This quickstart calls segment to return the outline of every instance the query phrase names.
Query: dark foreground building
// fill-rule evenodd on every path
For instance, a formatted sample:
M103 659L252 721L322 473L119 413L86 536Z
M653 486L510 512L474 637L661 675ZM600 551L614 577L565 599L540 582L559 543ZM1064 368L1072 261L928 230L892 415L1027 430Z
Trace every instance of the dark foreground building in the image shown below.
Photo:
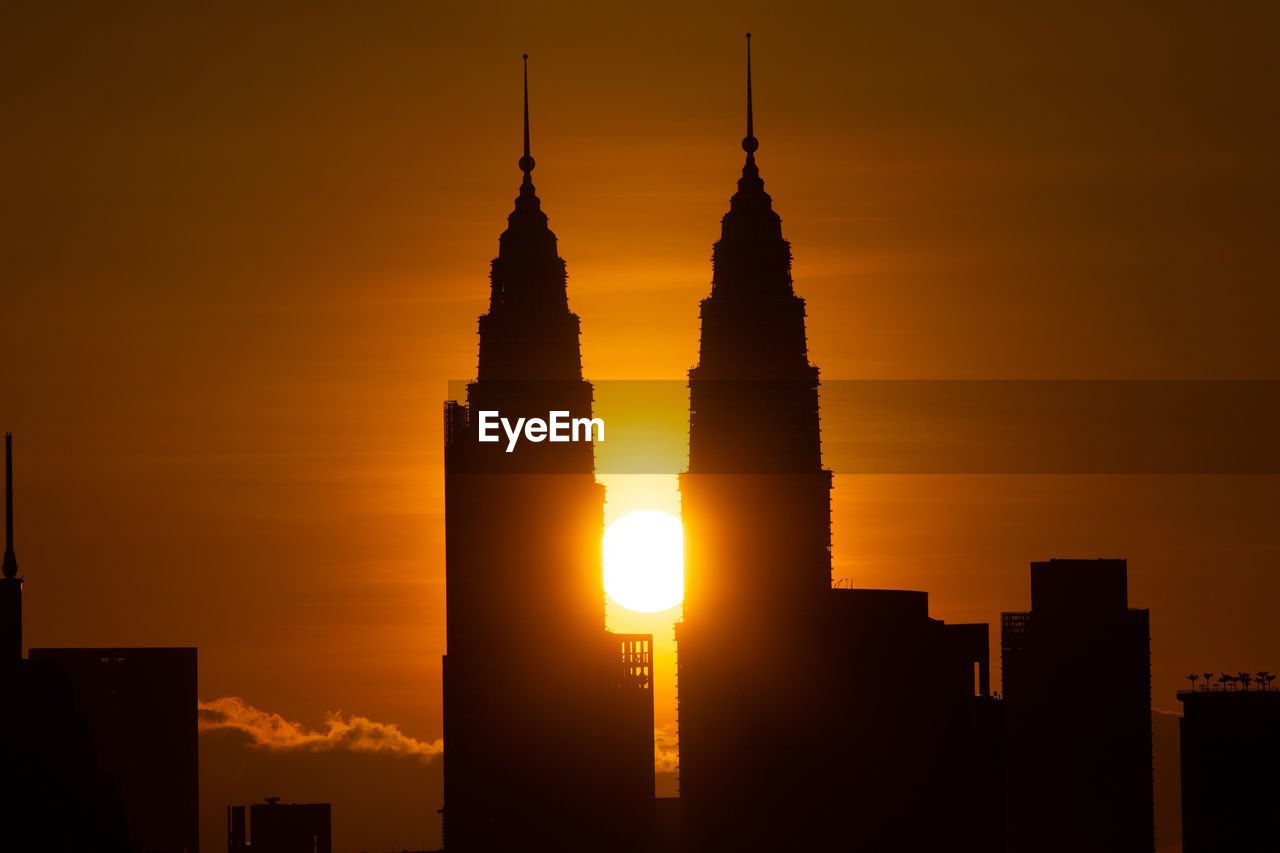
M33 649L22 659L21 585L13 547L12 440L6 436L6 506L5 599L0 614L0 632L5 638L5 654L0 660L0 840L0 849L113 853L198 853L197 665L195 648L115 648Z
M6 434L6 537L0 593L0 849L49 851L53 852L91 850L107 853L126 853L131 847L123 810L113 779L99 771L94 743L84 718L75 711L72 687L65 672L55 664L32 662L23 658L21 578L18 574L13 532L13 479L12 434Z
M0 663L0 780L0 850L39 851L50 853L136 853L113 777L99 770L95 743L85 718L76 711L73 689L65 673L55 664L23 660Z
M444 838L449 853L476 851L624 851L647 846L654 805L652 650L651 635L617 635L606 631L601 566L604 488L595 480L592 443L523 440L509 453L506 441L479 442L480 413L494 412L514 423L520 417L547 419L556 410L575 418L591 418L592 386L581 377L578 318L568 308L565 265L532 184L526 83L524 180L492 267L489 311L481 319L477 380L468 386L466 406L450 401L445 408L447 651L444 661Z
M228 853L332 853L330 803L300 804L281 804L276 797L269 797L265 803L250 805L246 824L246 806L228 806Z
M999 843L998 704L989 697L987 625L948 625L929 617L927 595L916 591L831 588L830 473L821 465L817 368L807 360L804 301L792 290L791 252L756 165L748 54L746 163L713 252L712 290L701 306L701 358L690 374L690 468L679 478L686 535L686 589L682 622L678 625L680 788L688 851L867 850L879 851L991 850Z
M1149 853L1154 849L1153 782L1150 681L1149 610L1128 608L1126 561L1122 559L1056 560L1031 563L1031 611L1003 614L1001 635L1007 768L1008 850L1013 853L1076 853L1080 850Z
M1270 675L1263 673L1257 689L1210 689L1211 682L1207 681L1204 689L1178 693L1184 712L1180 726L1183 853L1222 853L1274 849L1277 845L1277 829L1271 819L1280 804L1280 778L1274 770L1280 762L1280 691L1270 689Z
M111 779L122 804L125 823L136 850L142 853L195 853L198 848L197 650L193 648L33 648L28 652L31 665L53 667L64 673L74 711L85 723L95 751L98 771Z

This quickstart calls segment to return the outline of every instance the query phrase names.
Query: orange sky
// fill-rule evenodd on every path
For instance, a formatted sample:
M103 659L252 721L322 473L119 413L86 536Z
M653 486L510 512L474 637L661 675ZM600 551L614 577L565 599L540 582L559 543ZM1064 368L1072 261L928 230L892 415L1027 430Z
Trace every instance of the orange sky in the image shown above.
M0 14L0 271L4 282L0 426L17 434L18 559L25 575L28 645L198 644L202 697L242 696L255 706L317 728L332 709L394 724L424 743L440 736L439 660L444 638L440 405L449 381L473 376L489 264L519 183L519 54L529 52L536 183L569 270L570 305L581 315L588 378L679 378L696 361L698 301L710 288L709 252L742 162L742 32L753 31L759 165L794 250L796 290L808 300L810 353L827 378L1280 378L1277 214L1276 13L1271 4L1077 4L1056 11L1018 3L741 3L606 5L565 3L221 4L216 8L9 3ZM1152 608L1156 706L1171 709L1183 671L1280 668L1274 478L866 477L836 478L836 574L863 584L930 589L934 616L983 622L1028 605L1028 561L1056 556L1129 556L1132 603Z

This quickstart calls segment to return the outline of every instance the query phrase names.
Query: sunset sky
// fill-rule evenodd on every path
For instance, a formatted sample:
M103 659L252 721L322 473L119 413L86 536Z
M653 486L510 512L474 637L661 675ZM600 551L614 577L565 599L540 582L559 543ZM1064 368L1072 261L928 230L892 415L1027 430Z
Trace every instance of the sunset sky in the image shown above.
M587 378L680 380L697 359L698 302L710 289L710 252L743 162L743 32L753 32L757 161L793 249L796 291L807 300L810 355L827 379L1279 379L1280 177L1275 6L1265 3L803 3L253 3L209 5L13 2L0 11L0 317L0 428L15 433L17 528L28 646L198 645L202 700L232 698L301 726L298 740L249 751L236 731L210 731L202 749L202 838L210 851L224 843L219 809L267 795L335 801L335 850L386 849L438 843L441 654L445 651L441 402L476 370L476 317L486 309L489 265L520 181L520 54L529 53L535 183L568 266L570 306L580 315ZM1127 556L1131 605L1152 608L1153 706L1173 712L1187 671L1280 669L1277 476L839 476L834 490L835 575L860 585L929 590L934 617L990 623L997 660L999 612L1029 606L1028 562L1053 557ZM641 618L610 609L611 627L659 635L658 725L674 721L669 628L679 611ZM679 509L673 479L610 478L610 517L628 507ZM225 702L206 715L213 724L252 731L260 718Z

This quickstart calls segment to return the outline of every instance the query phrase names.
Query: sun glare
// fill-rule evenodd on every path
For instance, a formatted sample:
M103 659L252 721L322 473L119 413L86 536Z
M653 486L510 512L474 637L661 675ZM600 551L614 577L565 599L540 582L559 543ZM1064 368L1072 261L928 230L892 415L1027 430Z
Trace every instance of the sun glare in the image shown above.
M679 604L683 596L683 542L681 521L668 513L652 510L641 510L628 513L608 526L603 537L604 589L612 600L632 611L651 613L666 610Z

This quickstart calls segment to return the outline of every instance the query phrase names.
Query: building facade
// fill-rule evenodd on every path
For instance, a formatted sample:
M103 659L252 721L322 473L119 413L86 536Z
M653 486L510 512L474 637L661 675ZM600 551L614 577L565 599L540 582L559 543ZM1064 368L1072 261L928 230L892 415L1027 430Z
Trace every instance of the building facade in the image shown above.
M1122 559L1073 560L1057 559L1031 564L1031 611L1003 614L1001 634L1004 700L1008 846L1009 853L1067 853L1084 849L1122 853L1150 853L1154 848L1149 611L1128 608L1127 563Z
M1280 777L1273 771L1280 759L1280 690L1271 690L1269 673L1260 673L1255 681L1223 680L1216 690L1207 678L1204 689L1182 692L1177 695L1184 708L1180 725L1180 746L1183 853L1226 853L1234 851L1275 849L1277 831L1268 819L1280 802ZM1243 684L1243 689L1229 689L1228 684Z
M248 822L245 806L230 806L227 811L228 853L332 853L331 808L330 803L282 804L274 797L268 797L265 802L248 806Z
M830 495L833 475L821 463L817 368L808 360L804 301L793 290L790 249L757 167L748 41L746 161L713 251L712 293L701 304L700 362L690 372L690 467L679 479L687 544L683 619L678 626L680 789L688 849L749 851L861 849L891 851L992 849L998 814L998 776L993 760L1000 727L989 691L987 625L950 626L929 617L925 592L833 588L831 574Z
M98 771L111 779L123 808L125 823L135 848L146 853L197 853L199 846L197 649L189 647L145 647L137 648L31 648L28 655L32 665L54 667L61 672L70 688L72 708L86 725L96 754Z
M506 418L546 417L555 410L590 419L593 387L582 378L578 318L568 307L565 265L532 185L526 80L524 178L492 267L489 311L479 319L479 366L464 403L451 400L445 408L447 651L444 661L445 792L444 837L450 853L483 850L626 850L644 847L651 829L654 800L652 646L650 635L617 635L606 631L601 565L604 488L596 480L591 442L522 442L509 453L505 442L479 442L478 413L495 412Z
M22 658L21 586L13 545L12 439L6 435L6 545L0 615L6 645L0 665L0 768L0 847L13 850L72 851L92 850L101 853L198 853L197 669L195 648L35 648Z

